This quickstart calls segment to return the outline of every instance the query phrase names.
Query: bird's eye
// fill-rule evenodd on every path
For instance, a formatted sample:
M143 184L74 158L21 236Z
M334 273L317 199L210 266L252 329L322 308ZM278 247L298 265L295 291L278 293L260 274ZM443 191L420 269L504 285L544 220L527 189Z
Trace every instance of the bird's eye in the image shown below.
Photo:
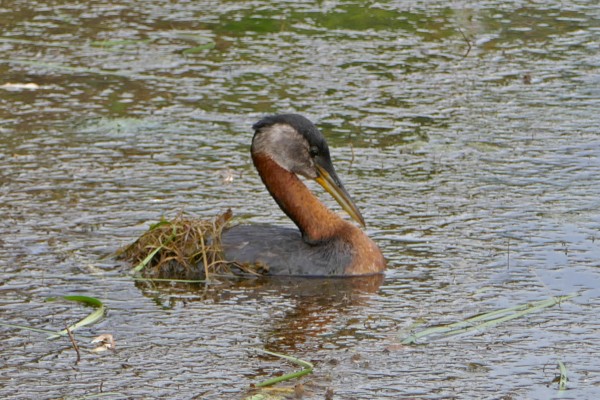
M315 146L311 146L309 150L309 153L312 158L316 157L319 153L319 151L317 147Z

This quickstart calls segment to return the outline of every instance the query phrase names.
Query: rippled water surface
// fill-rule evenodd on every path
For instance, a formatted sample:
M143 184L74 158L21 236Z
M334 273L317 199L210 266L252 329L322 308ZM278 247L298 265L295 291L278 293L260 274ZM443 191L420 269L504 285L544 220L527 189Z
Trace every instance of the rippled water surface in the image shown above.
M369 399L427 398L588 399L600 397L600 134L600 7L592 1L393 2L133 1L70 1L34 2L17 0L0 4L0 322L56 330L85 316L91 309L71 303L44 301L49 297L80 294L101 298L108 310L101 321L75 333L83 354L80 364L68 339L48 341L42 333L0 326L0 396L4 398L78 398L110 392L109 398L245 398L252 384L297 367L250 351L254 347L283 352L315 363L315 372L303 378L304 398ZM390 266L383 282L347 280L274 280L217 283L209 287L135 282L122 266L105 256L140 235L149 224L182 211L208 219L231 207L240 222L290 224L264 189L248 158L252 124L268 112L300 112L316 122L328 138L337 170L367 219L368 231L384 251ZM480 313L570 293L578 295L566 303L486 330L414 346L400 346L400 342L417 324L434 325L455 322ZM105 332L115 336L117 351L92 354L89 339ZM570 371L567 391L558 392L558 360Z

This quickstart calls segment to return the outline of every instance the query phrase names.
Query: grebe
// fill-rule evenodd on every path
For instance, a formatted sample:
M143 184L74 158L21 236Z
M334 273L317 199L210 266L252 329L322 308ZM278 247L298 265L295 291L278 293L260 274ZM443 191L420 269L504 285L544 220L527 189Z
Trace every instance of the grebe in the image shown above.
M298 114L280 114L266 117L253 125L254 133L251 148L252 160L266 188L282 210L295 223L299 230L267 225L237 225L223 232L222 244L226 260L239 263L258 264L265 266L269 275L336 276L369 275L381 273L386 268L386 262L379 248L362 230L329 209L303 184L298 175L315 180L328 192L354 220L364 227L364 219L335 172L325 138L312 122Z

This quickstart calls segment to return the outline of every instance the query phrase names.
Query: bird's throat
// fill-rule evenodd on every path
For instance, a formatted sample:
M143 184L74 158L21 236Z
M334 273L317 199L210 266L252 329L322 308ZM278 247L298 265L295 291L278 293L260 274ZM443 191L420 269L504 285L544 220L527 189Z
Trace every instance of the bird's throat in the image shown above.
M347 223L322 203L295 174L283 168L265 153L252 154L253 161L263 182L272 196L281 208L298 227L302 233L304 240L309 243L317 243L325 241L337 236Z

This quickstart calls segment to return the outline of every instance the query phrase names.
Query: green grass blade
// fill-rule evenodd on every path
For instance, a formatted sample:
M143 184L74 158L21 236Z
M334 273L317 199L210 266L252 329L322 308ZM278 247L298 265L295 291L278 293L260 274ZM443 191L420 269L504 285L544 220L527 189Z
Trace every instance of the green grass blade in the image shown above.
M177 226L173 224L172 234L166 239L164 243L162 243L142 260L137 266L133 268L133 272L139 272L148 265L154 256L174 239L177 235ZM164 225L164 220L158 223L151 226L150 231ZM170 222L166 222L167 224Z
M133 269L134 272L139 272L148 265L148 264L152 259L163 247L163 245L159 246L155 249L149 254L135 267Z
M55 334L54 330L35 328L31 327L22 325L4 323L0 322L0 326L2 326L10 328L14 328L23 330L27 330L33 332L51 334Z
M160 221L152 224L150 224L149 231L151 231L165 225L169 225L171 223L163 217Z
M185 283L189 283L193 284L198 283L207 283L207 281L203 279L199 280L178 279L160 278L155 278L135 277L130 278L136 281L151 282L164 282Z
M98 399L98 398L109 397L110 399L125 398L129 398L131 397L127 395L122 393L116 392L102 392L104 393L92 394L94 395L89 395L79 398L79 400Z
M186 49L182 51L182 54L188 55L191 54L195 54L200 53L206 50L210 50L215 48L217 43L213 42L209 42L209 43Z
M257 387L261 387L270 386L280 382L286 381L300 377L308 374L313 372L314 367L312 363L290 356L265 350L260 349L256 349L257 351L277 357L285 359L304 368L302 370L287 374L277 377L266 380L255 385Z
M571 294L566 296L553 297L545 300L494 311L472 317L462 321L447 325L437 326L428 328L420 332L415 333L403 339L400 344L416 344L418 340L429 337L433 338L437 337L441 338L445 338L459 334L484 329L490 328L501 323L553 306L576 296L576 294Z
M559 390L566 390L567 388L567 380L568 382L567 373L567 369L563 362L562 361L558 361L559 370L560 370L559 386Z
M95 310L87 316L81 320L74 324L69 327L69 331L73 331L82 327L93 324L102 318L105 312L105 307L103 303L99 300L92 297L75 295L73 296L63 296L62 299L78 302L95 308ZM67 335L67 331L68 330L64 329L48 337L48 339L55 339ZM56 299L48 299L52 301Z

